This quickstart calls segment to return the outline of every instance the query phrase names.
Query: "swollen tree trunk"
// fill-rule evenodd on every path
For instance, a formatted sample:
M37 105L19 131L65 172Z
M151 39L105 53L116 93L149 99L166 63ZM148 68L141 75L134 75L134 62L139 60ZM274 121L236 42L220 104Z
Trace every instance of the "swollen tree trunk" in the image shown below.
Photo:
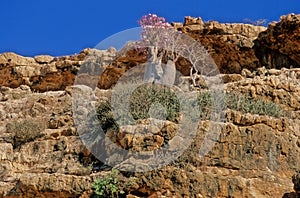
M144 80L147 83L158 83L168 85L173 85L175 81L176 75L176 67L175 63L177 59L176 57L174 61L169 59L166 64L162 64L161 61L162 61L162 57L164 53L159 53L162 55L158 56L158 48L153 46L151 46L149 50L150 51L149 53L150 55L145 67Z
M164 65L163 70L163 75L161 81L162 84L171 85L173 85L175 81L176 75L176 69L175 62L171 60L168 60L166 65Z
M144 81L148 83L160 82L161 79L163 75L163 71L161 63L162 56L158 56L158 48L154 46L150 46L152 47L149 47L150 51L150 55L147 63L146 63L144 75Z

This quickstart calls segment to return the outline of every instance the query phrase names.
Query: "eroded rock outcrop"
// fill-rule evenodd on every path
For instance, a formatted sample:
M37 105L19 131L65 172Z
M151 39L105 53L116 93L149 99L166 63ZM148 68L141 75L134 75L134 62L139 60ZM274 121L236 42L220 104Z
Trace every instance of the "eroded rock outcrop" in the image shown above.
M254 48L257 56L260 60L261 64L269 68L275 68L279 69L283 67L289 68L294 67L299 67L300 63L300 42L299 38L300 34L300 15L290 14L282 17L279 23L272 22L274 23L269 24L268 29L260 34L255 42Z
M112 51L103 51L90 49L86 49L78 54L70 56L56 57L47 56L25 57L12 53L6 53L0 54L0 85L15 88L21 85L28 85L32 90L40 92L63 90L67 87L74 84L76 76L79 70L80 75L84 73L90 75L84 77L84 80L91 80L91 78L97 78L97 82L99 79L99 71L93 70L92 68L103 70L106 65L114 59L116 52ZM94 66L93 68L90 64L87 68L91 71L85 71L86 66L92 58ZM79 81L83 79L78 75L77 77ZM95 87L98 84L92 83Z
M219 23L215 21L204 23L201 18L196 18L186 17L184 23L181 27L177 24L176 28L196 39L205 47L210 51L210 53L219 69L221 73L239 73L243 68L254 69L260 66L259 60L256 58L254 49L253 48L253 41L258 37L259 33L266 30L266 28L262 26L257 26L242 24L225 24Z

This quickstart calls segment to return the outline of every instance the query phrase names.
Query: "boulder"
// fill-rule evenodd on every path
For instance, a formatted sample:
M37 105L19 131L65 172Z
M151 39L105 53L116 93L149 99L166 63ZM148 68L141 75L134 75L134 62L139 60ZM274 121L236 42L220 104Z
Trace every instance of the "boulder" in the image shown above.
M43 64L50 63L54 58L54 57L47 55L39 55L34 57L35 61L41 64Z

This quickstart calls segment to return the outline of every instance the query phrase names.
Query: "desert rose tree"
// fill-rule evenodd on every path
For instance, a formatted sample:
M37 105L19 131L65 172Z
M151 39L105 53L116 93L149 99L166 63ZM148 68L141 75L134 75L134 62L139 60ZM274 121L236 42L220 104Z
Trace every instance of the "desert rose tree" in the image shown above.
M175 64L177 60L180 56L186 58L192 65L190 72L194 86L195 84L195 74L199 74L208 75L213 72L209 64L213 64L213 61L205 48L198 43L197 41L175 29L165 19L154 14L149 14L142 17L139 21L139 23L142 29L142 38L138 45L139 45L140 49L148 51L148 60L149 64L146 65L144 80L151 82L158 80L160 83L173 84L175 80L176 71ZM162 66L162 61L163 57L167 57L167 64Z
M166 22L165 18L158 16L154 14L149 14L142 17L139 21L139 23L142 28L142 33L141 46L144 46L143 50L148 50L148 64L146 65L144 79L147 82L159 82L165 84L173 84L175 80L176 72L175 62L176 62L179 56L175 53L175 45L179 43L172 40L176 38L176 31L170 24ZM164 56L168 58L167 63L168 64L162 65L162 60Z

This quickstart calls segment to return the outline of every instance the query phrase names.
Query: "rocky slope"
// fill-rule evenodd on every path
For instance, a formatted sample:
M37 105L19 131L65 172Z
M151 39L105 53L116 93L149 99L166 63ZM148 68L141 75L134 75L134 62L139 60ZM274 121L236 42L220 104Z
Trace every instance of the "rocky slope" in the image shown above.
M273 102L288 113L280 116L248 113L228 107L220 135L209 153L203 157L199 157L199 149L212 122L207 119L200 120L193 143L176 161L157 170L141 173L127 173L123 172L118 175L120 189L124 190L127 197L279 197L299 197L300 143L300 93L299 44L300 16L292 14L281 18L281 22L270 24L268 28L237 24L222 24L215 22L204 23L201 19L186 17L184 24L174 23L174 27L198 40L209 49L221 72L220 76L224 81L227 92L237 95L243 94L257 100ZM104 142L97 142L88 150L80 138L74 119L74 113L72 108L75 91L83 89L78 84L84 83L90 85L82 90L88 93L94 90L93 102L98 103L109 98L112 92L109 88L129 69L145 62L141 55L131 51L120 57L114 49L103 51L87 49L76 55L61 57L39 56L33 58L20 56L13 53L5 53L0 56L0 197L90 197L92 193L92 182L99 177L105 177L110 171L90 153L97 153L97 145ZM176 134L177 128L176 122L164 121L161 129L148 127L152 119L140 120L138 127L125 126L105 133L109 138L126 149L154 149L166 143L176 149L182 138ZM191 64L185 60L179 60L176 64L178 70L187 75ZM129 135L138 129L155 135L138 139ZM102 155L112 156L112 150L106 149ZM92 71L86 68L89 62L95 63ZM198 82L199 87L205 87L200 75ZM190 83L190 77L183 77L186 83ZM89 112L83 106L81 112ZM102 73L100 80L96 74ZM154 162L146 161L149 165Z

